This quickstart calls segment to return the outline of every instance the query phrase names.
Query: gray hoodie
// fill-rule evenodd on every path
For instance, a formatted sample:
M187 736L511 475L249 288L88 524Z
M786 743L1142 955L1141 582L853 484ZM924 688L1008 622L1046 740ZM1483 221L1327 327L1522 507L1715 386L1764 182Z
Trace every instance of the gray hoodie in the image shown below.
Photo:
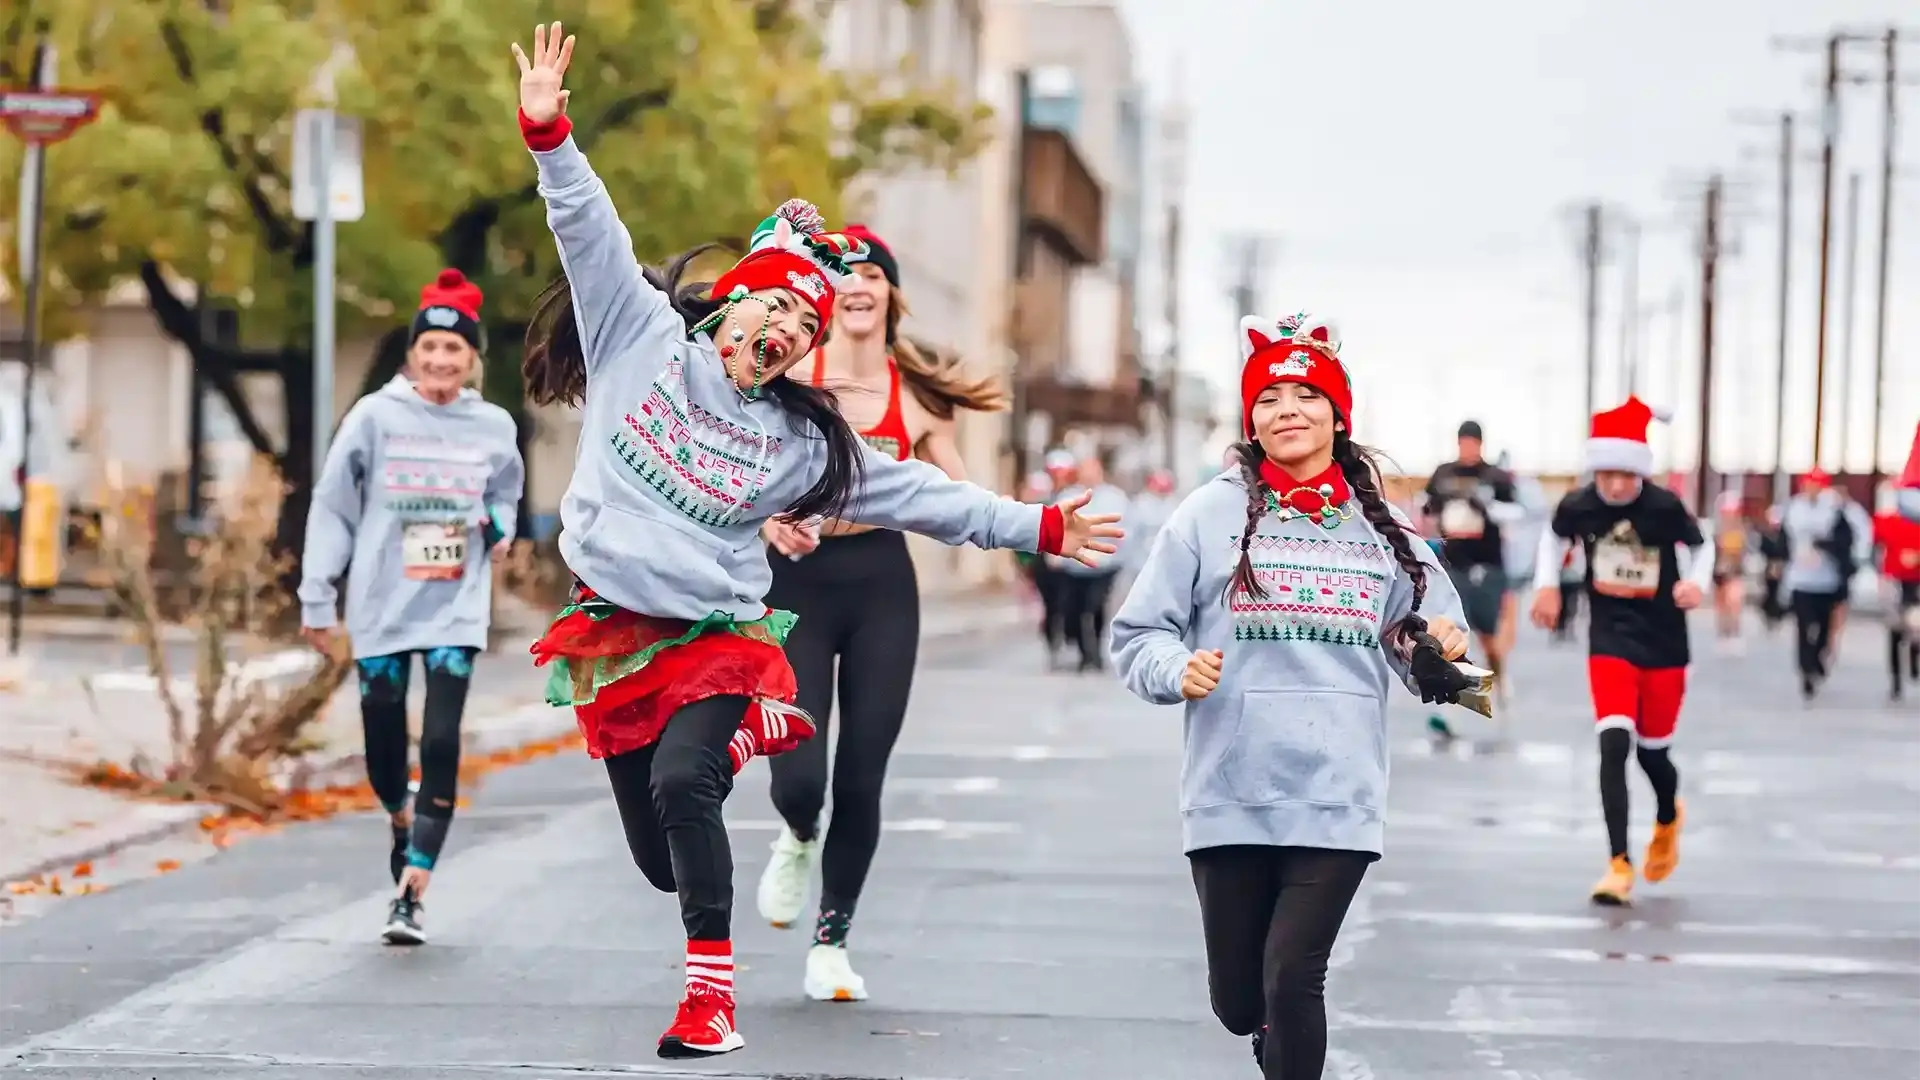
M1833 537L1843 516L1852 533L1851 556L1856 568L1870 561L1872 527L1863 510L1831 489L1795 496L1787 503L1783 519L1783 531L1789 547L1789 559L1782 584L1789 593L1829 594L1846 592L1850 583L1843 579L1841 567L1833 551L1822 545Z
M588 382L575 468L561 505L560 551L568 568L597 594L627 610L658 617L697 620L719 613L739 621L761 618L772 575L759 529L763 521L786 510L820 479L827 465L826 440L810 425L794 419L770 398L745 401L705 332L690 338L683 317L644 279L630 239L601 180L570 136L559 148L535 153L539 189L570 285ZM939 468L918 460L897 461L866 448L861 481L841 518L863 524L924 534L951 545L1038 550L1046 509L998 496L976 485L951 480Z
M1387 697L1394 682L1410 684L1406 658L1381 643L1382 634L1409 614L1413 588L1386 542L1348 502L1352 515L1330 530L1303 517L1264 516L1248 548L1257 578L1269 593L1264 599L1225 595L1239 558L1248 494L1237 470L1204 484L1181 502L1157 538L1112 624L1112 652L1131 692L1154 704L1178 704L1184 667L1196 649L1224 651L1222 681L1206 699L1186 703L1181 808L1186 851L1226 845L1297 846L1381 852L1388 776ZM1395 510L1427 572L1422 614L1466 625L1458 595L1430 549Z
M345 616L356 659L448 646L487 647L491 577L482 526L490 519L505 537L512 538L525 475L511 415L469 388L445 406L428 401L401 375L355 404L344 419L316 484L308 520L300 597L303 627L328 628L336 625L337 579L351 567Z

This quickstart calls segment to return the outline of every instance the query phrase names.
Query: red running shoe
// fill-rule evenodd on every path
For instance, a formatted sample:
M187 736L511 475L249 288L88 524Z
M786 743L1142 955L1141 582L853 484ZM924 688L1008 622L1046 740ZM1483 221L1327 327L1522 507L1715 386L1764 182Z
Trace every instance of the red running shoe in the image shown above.
M690 991L679 1007L673 1022L659 1040L658 1057L669 1059L684 1059L724 1054L744 1047L744 1039L734 1027L735 1006L733 998L709 991L697 989Z
M816 725L811 715L799 708L770 698L760 698L748 709L741 726L729 744L729 753L734 773L738 774L754 756L785 753L815 735Z

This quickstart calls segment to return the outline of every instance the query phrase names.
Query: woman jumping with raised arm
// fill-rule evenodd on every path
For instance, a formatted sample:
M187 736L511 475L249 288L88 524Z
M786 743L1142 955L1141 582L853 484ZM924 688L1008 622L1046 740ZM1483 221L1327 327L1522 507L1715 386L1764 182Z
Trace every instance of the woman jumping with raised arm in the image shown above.
M687 940L685 998L658 1046L662 1057L699 1056L737 1050L731 930L733 860L721 810L739 768L753 755L783 753L813 734L811 720L793 706L795 678L781 648L794 617L764 603L772 575L758 531L773 516L804 522L830 518L924 533L947 543L1048 551L1089 559L1113 551L1122 531L1111 517L1077 514L1081 503L1033 507L951 479L931 464L887 458L867 448L824 391L784 375L822 341L855 240L827 232L812 205L792 199L756 229L747 255L711 285L680 282L695 251L660 271L641 267L605 187L571 137L562 79L576 43L555 24L535 29L532 59L514 46L521 72L519 124L535 160L564 275L547 290L529 328L524 367L531 401L582 405L582 429L574 474L562 504L561 553L576 580L575 597L533 651L550 666L549 701L574 706L591 755L604 760L632 856L652 885L678 894Z
M1387 696L1402 681L1430 702L1454 699L1430 665L1452 670L1440 656L1414 652L1414 635L1424 628L1446 660L1465 655L1467 642L1460 599L1433 554L1383 498L1373 460L1351 437L1352 387L1328 327L1303 314L1280 320L1243 319L1242 434L1237 470L1216 477L1183 500L1163 527L1112 625L1112 652L1130 690L1150 703L1185 704L1185 759L1180 786L1184 841L1199 899L1213 1010L1229 1032L1251 1037L1267 1080L1319 1080L1328 1048L1323 986L1335 937L1369 866L1382 852L1388 778Z

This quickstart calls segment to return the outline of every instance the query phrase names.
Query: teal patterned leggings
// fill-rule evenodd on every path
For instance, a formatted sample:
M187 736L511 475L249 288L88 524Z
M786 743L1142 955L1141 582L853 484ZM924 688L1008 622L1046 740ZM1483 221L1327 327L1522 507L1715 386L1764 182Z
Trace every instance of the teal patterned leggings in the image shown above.
M392 871L397 880L402 864L432 869L440 853L454 813L461 744L461 725L476 649L469 647L439 647L420 651L426 673L425 700L419 749L421 777L410 831L395 827ZM400 815L408 806L409 753L407 698L414 651L358 660L366 766L370 785L390 815Z

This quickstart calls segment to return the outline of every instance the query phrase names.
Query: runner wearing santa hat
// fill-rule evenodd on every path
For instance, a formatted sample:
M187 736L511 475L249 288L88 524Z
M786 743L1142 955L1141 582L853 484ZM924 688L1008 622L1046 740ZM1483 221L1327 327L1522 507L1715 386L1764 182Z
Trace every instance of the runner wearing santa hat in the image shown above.
M1700 605L1710 584L1715 559L1697 521L1674 492L1647 480L1654 468L1646 428L1659 414L1632 396L1623 405L1593 416L1585 461L1593 479L1561 500L1543 537L1534 579L1533 622L1546 629L1556 624L1561 605L1558 572L1566 546L1578 542L1586 555L1589 600L1589 674L1600 752L1599 789L1610 850L1610 867L1589 894L1596 904L1628 905L1636 873L1628 852L1626 759L1633 753L1656 793L1656 822L1642 871L1649 882L1663 881L1677 866L1683 810L1670 748L1683 703L1690 656L1686 612ZM1681 563L1679 549L1688 548L1689 562Z
M1920 426L1917 426L1909 457L1902 473L1895 484L1894 497L1896 511L1907 520L1920 522Z
M1888 622L1889 632L1890 697L1897 702L1903 695L1903 676L1920 682L1920 523L1907 519L1890 505L1875 516L1874 523L1874 540L1881 554L1881 571L1885 591L1891 602Z
M1790 556L1781 584L1787 594L1796 625L1796 658L1803 698L1811 699L1829 672L1840 608L1846 601L1848 586L1858 565L1864 530L1858 529L1846 501L1833 489L1830 475L1816 467L1803 476L1800 492L1787 503L1781 524Z

